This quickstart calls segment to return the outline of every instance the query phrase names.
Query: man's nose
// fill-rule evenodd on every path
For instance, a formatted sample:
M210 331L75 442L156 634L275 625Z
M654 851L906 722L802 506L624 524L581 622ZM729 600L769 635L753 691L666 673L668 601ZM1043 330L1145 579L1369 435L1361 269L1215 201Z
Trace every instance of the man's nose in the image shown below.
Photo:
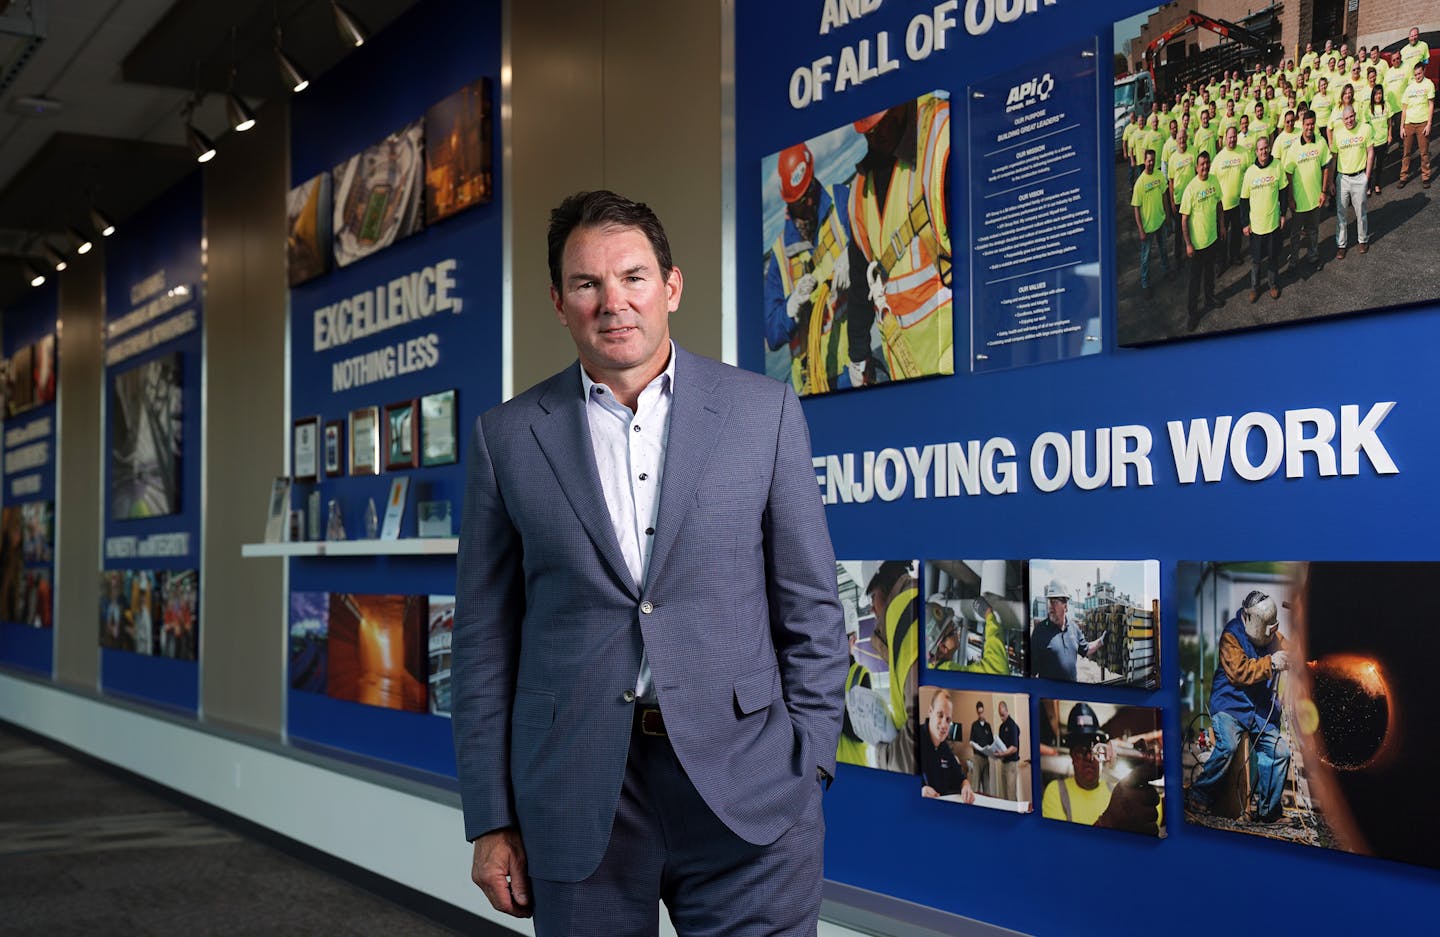
M616 313L622 311L625 307L623 292L619 289L618 284L601 284L601 311L605 313Z

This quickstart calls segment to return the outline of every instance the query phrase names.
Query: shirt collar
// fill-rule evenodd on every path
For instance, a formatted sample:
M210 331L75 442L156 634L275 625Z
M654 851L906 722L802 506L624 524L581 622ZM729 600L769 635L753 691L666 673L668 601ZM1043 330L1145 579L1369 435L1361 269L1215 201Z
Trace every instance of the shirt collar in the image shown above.
M675 369L676 349L673 338L670 342L670 353L668 363L664 371L653 380L647 387L653 386L658 382L663 382L662 386L673 390ZM579 368L582 380L582 389L583 399L588 402L595 393L596 387L607 387L592 380L582 364ZM613 391L606 388L606 392L613 396Z

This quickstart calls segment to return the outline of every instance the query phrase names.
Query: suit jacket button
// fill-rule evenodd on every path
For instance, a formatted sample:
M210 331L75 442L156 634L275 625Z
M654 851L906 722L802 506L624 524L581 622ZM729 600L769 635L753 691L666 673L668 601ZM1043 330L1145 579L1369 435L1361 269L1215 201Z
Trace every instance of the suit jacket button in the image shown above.
M640 610L642 613L647 615L652 613L654 609L653 604L647 600L640 603Z
M626 703L632 703L637 699L635 692L632 690L627 690L622 693L622 700Z

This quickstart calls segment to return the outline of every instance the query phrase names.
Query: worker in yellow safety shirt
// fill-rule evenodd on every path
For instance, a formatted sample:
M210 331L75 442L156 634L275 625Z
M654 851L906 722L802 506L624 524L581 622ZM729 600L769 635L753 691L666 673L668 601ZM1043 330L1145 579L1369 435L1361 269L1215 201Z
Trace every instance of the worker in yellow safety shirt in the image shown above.
M951 279L952 258L945 194L950 141L949 100L938 91L855 121L854 128L865 136L868 148L851 183L849 215L852 229L850 266L851 292L847 314L851 381L855 385L954 372ZM883 364L871 350L871 327L878 322Z
M791 357L791 380L797 394L803 396L848 386L848 338L844 324L850 285L850 233L848 216L849 190L843 185L826 186L817 179L813 154L803 142L781 151L777 161L778 188L786 206L784 226L771 248L766 262L764 302L766 343L773 351L789 345Z
M917 738L919 632L922 626L918 619L918 585L906 561L885 560L865 586L875 617L875 629L871 639L872 647L885 657L889 670L889 712L898 734L880 754L878 767L903 773L917 773Z

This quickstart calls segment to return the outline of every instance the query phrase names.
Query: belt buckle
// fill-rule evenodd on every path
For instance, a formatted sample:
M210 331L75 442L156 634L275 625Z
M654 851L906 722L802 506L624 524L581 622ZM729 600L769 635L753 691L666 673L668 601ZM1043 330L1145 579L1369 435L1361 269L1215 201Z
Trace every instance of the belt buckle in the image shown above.
M661 711L655 707L642 707L640 711L640 726L642 733L648 736L665 737L666 733Z

